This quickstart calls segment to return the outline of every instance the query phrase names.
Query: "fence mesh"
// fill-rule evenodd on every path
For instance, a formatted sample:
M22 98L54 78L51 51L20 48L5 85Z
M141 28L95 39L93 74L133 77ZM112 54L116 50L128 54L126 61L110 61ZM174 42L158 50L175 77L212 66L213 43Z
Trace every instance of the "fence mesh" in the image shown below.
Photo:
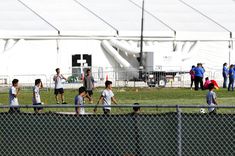
M219 155L217 156L235 155L235 136L234 132L235 128L235 114L226 112L217 114L199 113L181 112L179 106L173 110L160 112L154 107L141 108L141 113L132 113L132 107L118 107L112 108L111 114L105 116L102 112L102 107L97 114L90 113L83 115L77 115L72 113L70 109L75 109L62 106L56 108L44 108L44 113L35 113L26 110L33 108L25 109L21 108L21 113L7 113L8 108L1 108L0 119L0 151L1 155L122 155L127 156L146 155L181 155L185 156L192 155ZM58 112L63 108L64 110L69 109L70 111ZM168 107L162 107L162 110L170 108ZM192 109L198 109L198 106ZM84 108L88 110L93 108Z

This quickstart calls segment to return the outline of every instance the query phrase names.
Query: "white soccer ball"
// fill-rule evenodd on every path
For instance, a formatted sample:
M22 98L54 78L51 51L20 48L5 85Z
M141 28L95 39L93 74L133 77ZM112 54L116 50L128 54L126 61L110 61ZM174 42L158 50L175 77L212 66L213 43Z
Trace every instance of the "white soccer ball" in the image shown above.
M204 108L201 108L200 111L200 113L204 114L206 112Z
M42 105L45 103L41 102Z

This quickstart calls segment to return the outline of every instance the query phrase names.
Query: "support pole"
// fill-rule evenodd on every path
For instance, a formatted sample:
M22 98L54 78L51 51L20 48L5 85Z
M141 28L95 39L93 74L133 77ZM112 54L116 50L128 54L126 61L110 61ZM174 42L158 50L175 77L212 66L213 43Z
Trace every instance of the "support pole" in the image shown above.
M182 119L181 112L179 106L179 105L176 106L177 112L177 122L178 120L177 125L177 154L178 156L182 156Z
M142 79L143 65L143 37L144 23L144 0L142 2L142 10L141 25L141 29L140 44L140 53L139 68L139 79Z

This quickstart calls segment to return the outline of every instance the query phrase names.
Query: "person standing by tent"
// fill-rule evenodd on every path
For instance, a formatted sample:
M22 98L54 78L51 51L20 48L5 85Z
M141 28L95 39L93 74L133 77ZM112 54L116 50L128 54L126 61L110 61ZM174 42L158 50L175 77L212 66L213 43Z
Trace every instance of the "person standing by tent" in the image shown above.
M191 77L191 85L190 86L192 91L192 89L193 84L195 84L195 74L194 70L195 66L193 65L189 73Z
M233 73L235 73L234 69L234 65L232 63L229 68L229 73L228 71L229 79L228 91L230 91L230 86L233 92L234 90L234 78L235 74Z
M199 84L200 82L200 87L203 91L204 87L203 89L203 77L205 72L204 68L203 68L201 63L199 63L198 62L197 67L195 67L193 71L195 72L195 90L198 90L199 88Z
M91 70L89 69L87 69L86 73L86 77L85 75L83 82L83 86L86 88L87 94L86 98L87 97L89 100L91 104L92 102L92 98L94 86L94 79L92 75L91 74Z
M58 98L58 94L62 95L61 96L62 105L63 104L67 104L64 100L64 91L62 83L63 78L64 80L68 80L61 74L60 75L60 70L58 67L56 70L56 74L53 79L55 82L55 91L54 89L55 98L58 105L59 103Z
M227 88L227 84L228 72L227 63L225 63L224 62L223 67L222 73L224 81L223 82L223 88Z

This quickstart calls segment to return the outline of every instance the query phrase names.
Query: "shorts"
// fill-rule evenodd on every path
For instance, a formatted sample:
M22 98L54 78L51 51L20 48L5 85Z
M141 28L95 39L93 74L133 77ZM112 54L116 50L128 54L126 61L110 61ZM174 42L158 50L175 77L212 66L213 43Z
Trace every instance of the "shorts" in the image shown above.
M91 96L93 95L93 91L91 90L87 90L88 95Z
M60 89L55 89L54 92L55 95L62 94L64 93L64 89L62 88L58 88Z
M104 114L110 114L110 111L112 110L108 109L103 109Z
M43 110L43 107L38 107L33 109L35 110L33 111L38 111ZM32 104L35 105L43 105L40 103L34 103L36 104Z
M20 113L20 108L12 108L14 107L10 108L8 112L11 113Z

